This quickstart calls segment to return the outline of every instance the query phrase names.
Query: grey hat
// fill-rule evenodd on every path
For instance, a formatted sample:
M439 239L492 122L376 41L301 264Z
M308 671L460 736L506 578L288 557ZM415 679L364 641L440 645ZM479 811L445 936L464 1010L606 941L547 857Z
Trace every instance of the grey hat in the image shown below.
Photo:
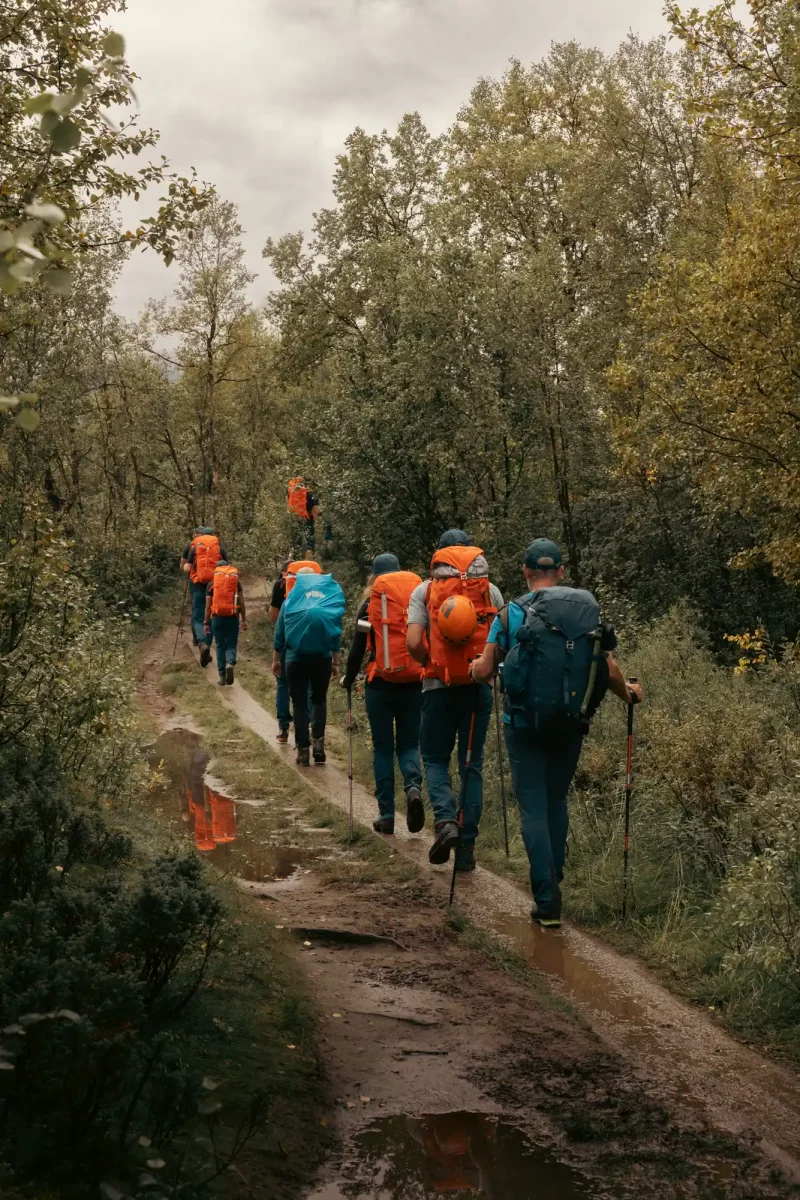
M380 575L400 571L400 561L394 554L388 553L380 553L374 560L372 566L372 573L375 575Z
M455 528L447 531L441 535L438 545L438 549L444 549L456 546L470 546L474 543L467 533L459 529Z

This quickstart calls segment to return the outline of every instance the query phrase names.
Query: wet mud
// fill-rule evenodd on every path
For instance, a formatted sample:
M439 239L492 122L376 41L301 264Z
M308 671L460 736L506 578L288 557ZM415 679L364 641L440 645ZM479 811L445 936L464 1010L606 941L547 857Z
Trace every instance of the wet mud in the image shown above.
M353 1138L341 1180L324 1185L312 1193L310 1200L435 1200L445 1193L457 1200L480 1197L489 1200L574 1200L598 1194L583 1176L557 1159L551 1150L535 1146L522 1130L489 1114L466 1112L446 1112L418 1116L398 1115L374 1121Z

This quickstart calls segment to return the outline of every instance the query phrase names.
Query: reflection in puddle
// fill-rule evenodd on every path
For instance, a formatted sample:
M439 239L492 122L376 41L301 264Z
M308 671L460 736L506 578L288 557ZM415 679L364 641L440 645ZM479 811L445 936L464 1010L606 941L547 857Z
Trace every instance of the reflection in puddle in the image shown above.
M445 1193L457 1200L468 1197L495 1200L563 1200L593 1196L588 1180L557 1160L552 1151L532 1145L521 1131L489 1115L458 1112L419 1117L397 1116L381 1119L355 1137L342 1173L348 1177L316 1190L311 1200L433 1200Z
M190 833L198 851L208 858L223 872L229 872L251 882L282 880L289 878L301 865L312 862L320 853L314 849L270 844L257 837L253 825L256 810L239 805L221 791L218 782L207 774L209 756L198 736L184 729L178 729L162 734L147 756L153 768L161 764L167 788L155 794L155 804L172 825Z

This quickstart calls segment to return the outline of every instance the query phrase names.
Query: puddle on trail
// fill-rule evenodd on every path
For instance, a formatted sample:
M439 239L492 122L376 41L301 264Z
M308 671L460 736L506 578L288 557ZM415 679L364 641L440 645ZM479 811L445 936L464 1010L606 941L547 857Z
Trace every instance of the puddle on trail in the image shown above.
M271 844L255 826L259 823L258 808L250 804L238 803L224 794L219 781L208 774L209 756L199 736L182 728L165 732L150 749L147 761L155 768L161 763L166 788L153 794L153 806L170 824L193 838L197 850L212 861L217 868L251 882L286 880L320 856L320 851L312 847ZM284 818L281 823L287 830L291 823Z
M577 1200L595 1195L587 1179L559 1161L550 1150L533 1145L520 1130L492 1116L478 1113L458 1112L418 1117L394 1116L376 1121L354 1137L341 1169L342 1179L317 1189L308 1200L434 1200L445 1192L455 1200L484 1198L492 1200Z

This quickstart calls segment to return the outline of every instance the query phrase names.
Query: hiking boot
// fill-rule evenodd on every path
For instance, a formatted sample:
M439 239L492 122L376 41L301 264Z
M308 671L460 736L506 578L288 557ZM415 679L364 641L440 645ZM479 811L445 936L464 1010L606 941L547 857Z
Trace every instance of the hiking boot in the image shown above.
M203 645L200 651L200 655L199 659L200 665L203 668L207 667L211 660L211 649L207 645Z
M455 869L459 872L470 872L474 871L476 866L475 857L475 851L473 846L461 845L456 851Z
M560 928L561 924L561 912L554 908L541 908L536 904L534 904L531 913L531 918L533 922L538 924L543 928Z
M419 832L424 828L425 820L425 811L421 793L419 787L411 787L406 791L407 808L406 819L408 831L413 834Z
M277 735L277 742L282 745L288 744L289 738L289 726L281 726Z
M324 738L312 738L313 746L313 760L315 764L322 765L326 763L326 756L324 742Z
M226 668L226 683L229 685L233 685L234 681L234 667L232 664L228 664Z
M431 864L439 865L448 862L451 851L458 845L459 832L457 823L453 821L444 821L435 825L435 838L429 850L429 860Z
M296 762L299 767L310 767L310 747L303 747L297 746L297 755Z
M394 818L381 816L373 822L373 829L378 833L386 835L393 835L395 825Z
M226 685L226 676L224 672L219 672L218 683L221 687Z

